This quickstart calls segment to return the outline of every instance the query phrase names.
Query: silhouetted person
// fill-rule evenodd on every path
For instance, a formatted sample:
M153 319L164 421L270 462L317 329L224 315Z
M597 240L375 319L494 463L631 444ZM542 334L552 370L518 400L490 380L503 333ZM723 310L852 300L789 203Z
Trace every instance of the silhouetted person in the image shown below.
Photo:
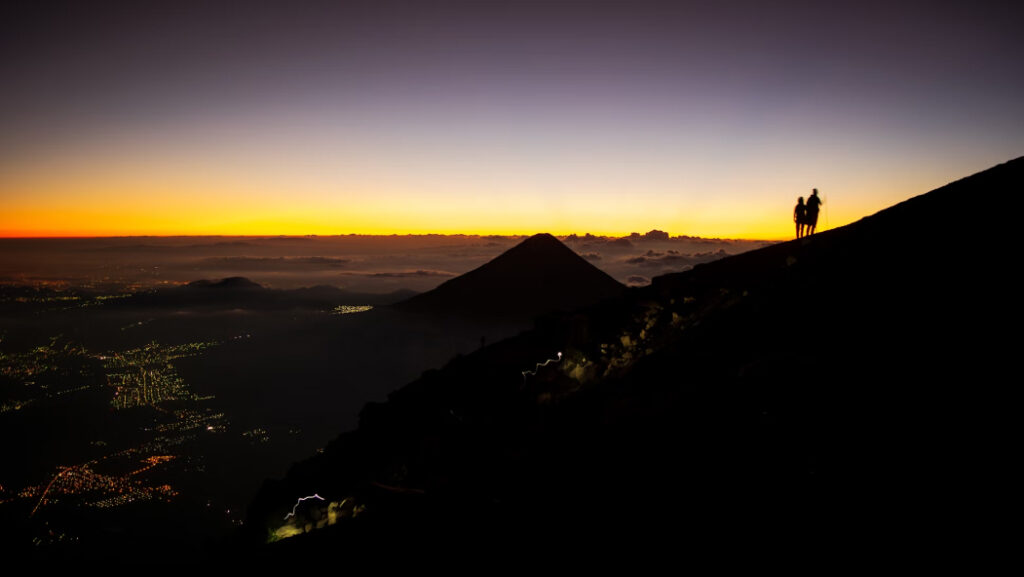
M794 220L796 227L796 238L802 238L807 216L807 208L804 202L804 198L800 196L794 210Z
M811 190L813 191L806 203L806 222L805 235L810 234L814 234L818 217L819 210L822 202L818 196L818 192L816 188Z

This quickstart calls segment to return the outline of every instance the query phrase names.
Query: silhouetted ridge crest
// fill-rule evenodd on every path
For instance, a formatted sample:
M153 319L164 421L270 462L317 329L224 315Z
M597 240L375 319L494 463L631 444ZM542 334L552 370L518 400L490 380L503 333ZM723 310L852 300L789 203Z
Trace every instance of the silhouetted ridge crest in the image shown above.
M367 517L336 530L314 531L270 552L276 555L313 555L318 547L353 547L353 538L395 547L394 527L417 527L405 543L449 546L452 533L433 531L442 517L450 527L468 528L460 537L502 545L553 528L559 535L611 537L616 545L634 538L645 546L664 535L666 519L673 519L673 535L703 536L711 529L757 545L860 537L867 534L959 536L957 528L982 526L988 520L977 501L1002 478L1016 418L1006 378L1016 367L1015 341L1004 337L1012 299L1004 296L1016 250L1012 243L993 243L989 219L965 219L964 208L977 198L1009 199L1024 187L1023 157L903 202L847 226L697 266L690 271L657 277L652 285L569 315L552 315L534 329L457 358L389 395L387 402L366 405L357 430L337 437L321 454L295 465L283 481L267 484L252 506L245 526L255 544L278 526L297 496L326 490L365 501ZM558 254L547 238L533 238L505 254L513 262L539 244L545 254ZM731 532L739 525L754 529L748 536ZM605 506L619 496L627 506ZM1010 210L993 217L1002 226Z
M442 284L435 289L398 304L397 308L410 311L495 316L531 316L555 310L567 310L589 305L620 294L624 289L623 285L587 261L550 234L538 234L528 238L484 265Z
M254 282L244 277L230 277L215 281L205 279L189 282L186 286L190 288L234 289L259 289L264 288L259 284Z

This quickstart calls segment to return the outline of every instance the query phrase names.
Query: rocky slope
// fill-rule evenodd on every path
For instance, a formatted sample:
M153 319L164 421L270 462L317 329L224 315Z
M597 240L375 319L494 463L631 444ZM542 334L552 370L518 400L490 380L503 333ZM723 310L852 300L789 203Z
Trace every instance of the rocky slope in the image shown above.
M1005 198L1024 188L1024 157L943 187L841 228L702 265L586 309L541 317L534 330L456 359L364 409L358 430L338 436L319 456L295 465L285 480L269 482L249 510L248 542L280 541L260 551L273 556L296 551L349 551L380 543L445 547L455 543L483 543L509 552L540 541L693 544L703 540L743 543L848 543L866 536L888 543L911 535L949 538L978 523L985 500L999 498L984 489L998 477L1011 423L1001 412L1010 399L1004 373L1013 357L1000 329L1009 314L1003 294L1008 254L984 235L992 220L964 220L964 208L979 198ZM302 502L286 520L298 497L316 494L325 501Z

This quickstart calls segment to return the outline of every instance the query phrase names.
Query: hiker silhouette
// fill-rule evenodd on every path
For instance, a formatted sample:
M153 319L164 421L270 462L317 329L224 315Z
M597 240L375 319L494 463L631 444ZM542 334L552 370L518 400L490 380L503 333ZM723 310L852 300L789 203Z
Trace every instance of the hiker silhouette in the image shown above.
M805 227L807 215L807 208L804 202L804 198L799 196L797 204L794 209L794 220L796 227L796 237L800 239L803 235Z
M820 206L822 202L818 196L818 190L814 188L811 195L807 200L806 205L806 226L803 235L814 234L815 232Z

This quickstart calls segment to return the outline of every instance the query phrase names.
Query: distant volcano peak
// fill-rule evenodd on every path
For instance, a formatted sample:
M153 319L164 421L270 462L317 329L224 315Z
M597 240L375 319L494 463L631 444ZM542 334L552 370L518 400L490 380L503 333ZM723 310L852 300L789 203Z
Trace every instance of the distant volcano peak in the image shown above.
M524 240L519 246L530 244L552 243L561 245L562 243L554 236L548 233L537 233Z
M547 233L539 233L525 239L518 244L503 253L484 266L488 266L494 263L504 263L511 260L526 258L531 260L524 264L529 267L542 267L549 264L555 264L562 259L569 261L581 260L597 272L601 271L577 255L574 251L552 235Z
M450 314L466 314L505 317L528 317L552 311L579 308L619 294L625 289L622 284L588 262L552 235L543 233L531 236L482 266L444 283L432 291L419 295L397 305L399 309Z

